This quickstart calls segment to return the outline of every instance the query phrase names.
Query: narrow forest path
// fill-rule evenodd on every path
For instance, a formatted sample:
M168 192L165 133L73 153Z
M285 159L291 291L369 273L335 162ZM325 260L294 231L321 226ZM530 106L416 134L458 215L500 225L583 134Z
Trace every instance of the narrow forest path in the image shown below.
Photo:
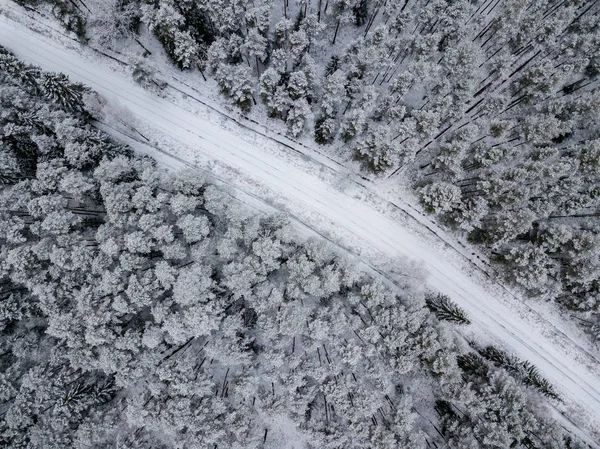
M191 112L172 97L163 98L142 89L124 74L111 70L109 61L104 61L84 49L69 48L50 37L32 31L20 23L0 14L0 44L8 48L24 61L51 71L64 72L73 80L83 82L99 93L128 125L138 133L139 139L160 163L169 164L171 158L210 169L227 183L282 210L375 267L382 267L381 260L391 261L406 257L419 262L428 271L430 285L449 296L469 312L473 324L461 331L467 338L498 345L535 364L565 398L565 405L560 407L575 419L585 427L588 441L593 441L591 430L600 428L600 363L584 345L557 328L500 285L487 278L483 272L485 265L471 259L467 249L459 246L430 220L406 204L388 202L377 195L370 184L343 180L347 174L341 168L338 173L331 165L276 144L257 134L253 143L239 136L244 131L218 125L201 111ZM0 0L0 7L9 2Z

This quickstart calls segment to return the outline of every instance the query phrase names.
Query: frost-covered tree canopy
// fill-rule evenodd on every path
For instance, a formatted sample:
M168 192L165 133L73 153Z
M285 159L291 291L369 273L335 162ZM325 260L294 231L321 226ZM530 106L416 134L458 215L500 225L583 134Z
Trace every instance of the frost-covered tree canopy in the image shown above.
M0 287L0 443L5 447L74 448L341 448L452 447L573 448L581 446L548 416L539 396L553 391L533 368L494 348L468 348L447 323L442 323L426 308L423 290L411 285L392 285L389 281L360 271L355 264L317 238L302 242L284 215L261 215L244 207L229 193L195 171L164 173L151 158L140 157L93 128L81 101L83 89L63 76L48 74L22 64L4 50L0 51ZM336 20L345 24L347 13L362 5L331 4ZM514 261L542 257L534 251L512 254ZM453 304L438 301L437 310L455 317ZM568 231L557 229L548 242L569 238ZM580 247L592 247L590 238L578 240ZM227 23L215 21L214 26L227 30ZM226 17L237 15L233 4ZM293 83L302 89L301 75Z
M600 17L596 0L422 0L390 1L368 0L252 0L214 0L197 2L186 0L16 0L33 8L49 4L53 13L82 40L119 49L123 42L133 42L141 57L150 55L140 42L150 32L177 68L198 72L200 84L212 75L222 93L245 113L255 107L271 118L283 120L289 137L313 139L316 144L331 146L335 156L380 178L408 178L421 198L425 209L487 249L508 277L529 296L558 301L598 340L600 336L600 287L598 225L600 135L599 131ZM137 63L132 70L139 83L151 88L163 85L152 78L152 63ZM571 235L557 247L546 243L559 227ZM593 241L591 250L577 251L580 239ZM47 95L54 95L52 75L47 79Z

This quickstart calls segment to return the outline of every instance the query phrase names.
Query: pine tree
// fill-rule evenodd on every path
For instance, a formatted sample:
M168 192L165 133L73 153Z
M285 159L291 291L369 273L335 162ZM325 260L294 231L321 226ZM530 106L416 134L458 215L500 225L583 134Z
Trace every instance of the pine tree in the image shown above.
M493 346L489 346L482 348L473 343L473 345L481 355L495 364L495 365L503 368L517 376L524 384L532 386L546 396L553 399L561 399L550 382L541 376L538 369L529 362L520 360L515 356L505 352Z
M472 324L465 311L455 303L446 295L438 293L439 294L430 294L426 296L425 300L428 308L441 320L447 321L462 325Z
M460 204L461 192L459 188L452 184L444 182L435 182L437 183L430 184L421 189L421 202L430 212L437 213L450 211L456 206Z
M71 83L65 74L45 73L42 78L40 85L42 91L45 96L55 102L68 111L83 112L84 108L83 99L83 95L87 89L82 84L76 83Z

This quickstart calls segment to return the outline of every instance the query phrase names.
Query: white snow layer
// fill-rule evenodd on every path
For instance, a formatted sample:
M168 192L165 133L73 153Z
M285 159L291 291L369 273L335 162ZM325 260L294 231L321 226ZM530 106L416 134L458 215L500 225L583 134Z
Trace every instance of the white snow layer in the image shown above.
M186 163L210 169L228 184L283 211L393 278L392 261L407 257L419 262L427 271L430 286L446 294L468 312L473 324L461 330L465 337L502 347L535 364L543 375L554 384L565 400L565 405L557 405L556 415L593 446L600 428L600 363L593 350L567 330L563 331L498 284L485 278L480 271L471 269L460 254L465 255L481 266L465 248L460 248L447 234L409 205L396 202L400 208L384 200L372 184L346 180L347 171L304 149L302 155L258 134L249 139L245 130L219 124L206 108L197 104L195 113L178 98L162 97L141 89L125 74L111 69L112 61L99 57L83 47L74 49L50 36L51 32L38 24L35 32L20 23L29 21L24 11L5 0L0 0L0 43L26 62L39 66L45 70L65 73L73 80L86 84L107 100L109 109L121 116L119 121L128 125L130 137L145 141L145 148L159 163L170 166ZM404 213L417 220L411 227L406 217L402 219ZM564 414L558 416L558 407Z

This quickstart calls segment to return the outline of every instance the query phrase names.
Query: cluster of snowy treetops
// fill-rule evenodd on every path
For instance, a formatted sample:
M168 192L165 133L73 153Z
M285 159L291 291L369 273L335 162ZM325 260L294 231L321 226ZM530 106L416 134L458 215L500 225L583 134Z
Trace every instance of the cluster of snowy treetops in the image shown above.
M411 178L427 209L478 243L482 243L505 268L508 277L533 297L556 301L566 306L600 342L600 246L597 220L600 195L599 75L600 71L600 4L593 0L208 0L50 0L56 13L69 29L80 30L82 21L89 21L88 39L107 46L147 28L160 41L171 60L182 70L200 70L202 77L213 76L224 94L245 111L257 103L269 116L284 120L292 137L310 133L320 145L341 141L339 156L361 161L365 168L386 177L403 176ZM44 0L17 0L34 6Z
M22 64L0 48L0 387L0 446L12 448L283 448L296 441L308 448L487 448L574 449L583 447L552 421L540 402L540 392L553 396L536 384L536 370L493 348L470 348L460 341L449 324L442 323L425 307L424 293L409 285L391 287L382 280L367 276L316 239L299 243L285 217L256 215L192 170L172 175L159 171L153 160L137 156L92 127L84 106L87 90L63 77ZM430 296L427 302L447 319L457 316L456 307L443 296Z

